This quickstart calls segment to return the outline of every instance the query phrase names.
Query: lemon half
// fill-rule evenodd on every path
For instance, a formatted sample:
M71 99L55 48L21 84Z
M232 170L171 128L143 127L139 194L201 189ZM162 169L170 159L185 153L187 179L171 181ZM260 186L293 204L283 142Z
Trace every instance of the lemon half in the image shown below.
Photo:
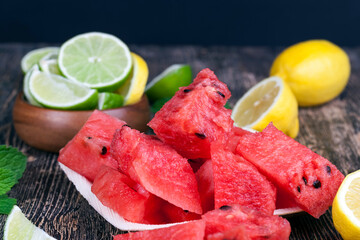
M359 170L346 176L338 191L333 203L332 212L333 220L335 227L339 232L343 238L345 240L349 239L354 240L360 240L360 170Z
M271 121L280 130L294 139L297 135L299 130L298 111L298 106L294 95L286 83L280 77L270 77L260 82L253 87L240 99L237 102L233 109L232 116L234 123L237 127L250 128L259 131L263 130Z

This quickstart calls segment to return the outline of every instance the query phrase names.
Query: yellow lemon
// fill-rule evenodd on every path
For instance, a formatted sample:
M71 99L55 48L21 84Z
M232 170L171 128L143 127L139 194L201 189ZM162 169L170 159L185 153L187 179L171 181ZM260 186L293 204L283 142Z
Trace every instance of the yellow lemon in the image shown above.
M259 131L263 130L271 121L280 130L294 139L297 135L299 130L298 111L298 106L294 95L287 84L279 77L270 77L260 82L254 86L241 98L237 102L234 108L233 107L232 118L236 126L246 128L250 128Z
M360 170L359 170L346 176L338 191L333 203L332 212L333 220L335 227L342 236L344 240L360 240Z
M350 73L350 62L348 56L341 48L330 42L325 40L308 40L310 41L301 42L286 49L275 59L271 68L270 75L272 76L276 75L282 78L287 82L294 94L300 106L309 106L318 105L330 101L341 93L345 87L348 81Z
M139 101L144 93L145 89L146 83L148 79L149 72L148 67L144 59L138 55L134 53L130 53L133 61L133 67L132 71L130 75L123 85L117 90L115 92L119 94L124 96L124 105L128 105L136 103Z

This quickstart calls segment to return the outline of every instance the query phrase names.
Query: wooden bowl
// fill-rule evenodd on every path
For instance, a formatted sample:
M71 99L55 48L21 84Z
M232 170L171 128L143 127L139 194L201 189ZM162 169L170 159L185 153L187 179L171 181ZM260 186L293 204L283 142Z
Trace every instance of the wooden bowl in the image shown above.
M91 114L92 114L93 110L87 111L78 111L56 110L37 107L29 104L25 101L22 91L16 98L13 110L13 120L15 129L20 138L25 141L29 145L39 149L51 152L58 152L69 141L73 138L83 125ZM136 104L114 109L104 110L102 111L106 113L125 121L130 126L141 131L147 131L147 124L150 119L150 107L147 97L144 95L140 101Z

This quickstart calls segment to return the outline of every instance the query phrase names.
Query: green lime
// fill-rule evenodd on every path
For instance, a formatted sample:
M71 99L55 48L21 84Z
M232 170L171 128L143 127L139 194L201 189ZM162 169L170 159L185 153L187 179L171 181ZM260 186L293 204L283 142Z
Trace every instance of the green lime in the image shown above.
M19 207L15 205L7 218L5 225L4 232L4 240L33 240L37 239L46 240L56 240L52 237L38 227L37 227L29 221L21 211Z
M36 49L34 50L29 52L22 58L21 63L21 67L23 72L25 73L31 69L35 64L39 64L38 63L42 58L50 53L57 53L59 50L59 48L55 47L47 47L45 48Z
M171 97L178 91L180 87L189 85L192 81L192 74L191 67L188 65L178 64L174 64L169 67L159 75L152 80L146 87L145 92L152 103L159 99L167 98Z
M97 89L100 91L114 91L120 87L129 75L132 67L132 62L130 52L127 46L119 39L112 35L103 33L93 32L91 33L87 33L76 36L63 44L60 49L58 62L61 71L68 79L82 83L91 88Z
M39 64L40 70L46 73L56 74L57 75L61 75L60 68L59 70L58 63L57 59L43 59L39 61Z
M115 108L122 107L124 103L124 97L121 95L115 93L103 92L104 93L99 93L98 108L100 110L110 109Z
M29 89L31 94L38 103L49 108L60 109L81 110L95 109L98 101L98 92L83 85L79 83L71 81L60 76L39 71L35 71L30 77L29 84Z
M39 71L39 68L37 64L36 64L25 74L24 79L23 86L23 90L26 100L32 105L36 106L41 107L41 106L33 97L30 93L29 86L29 81L31 76L35 71Z

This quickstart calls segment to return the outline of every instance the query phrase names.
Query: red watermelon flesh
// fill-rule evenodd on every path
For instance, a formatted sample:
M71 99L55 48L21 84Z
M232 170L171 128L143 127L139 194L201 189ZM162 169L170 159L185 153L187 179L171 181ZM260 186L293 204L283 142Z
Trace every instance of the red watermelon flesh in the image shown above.
M281 189L301 208L316 218L320 217L331 205L338 189L344 178L343 174L332 164L326 159L311 151L311 150L297 142L277 129L271 123L260 133L243 135L240 143L237 148L237 152L253 164L280 189Z
M276 195L276 187L252 165L241 157L225 150L222 144L215 142L211 144L211 156L213 168L214 179L215 209L225 205L239 204L240 205L255 209L265 214L272 215L275 209Z
M103 167L100 171L95 179L91 188L92 191L103 204L118 213L128 221L142 223L145 215L145 210L147 201L150 195L143 189L141 185L135 182L125 175L121 173L117 170L107 167Z
M205 159L199 158L201 159L188 159L188 161L193 170L193 172L197 172L204 163L205 162L209 159Z
M167 223L172 223L188 221L201 219L201 215L184 210L174 205L167 202L162 206L161 210L160 210L165 217Z
M201 205L204 213L206 212L214 209L214 182L213 169L211 160L207 160L200 168L196 173L196 177L198 184L198 188L200 196L201 201Z
M227 232L231 230L235 232L234 228L244 227L243 228L238 230L248 233L248 239L288 239L291 231L290 225L287 220L277 216L271 215L267 215L252 209L238 205L233 205L229 206L225 205L218 209L208 212L202 216L206 223L205 236L210 236L217 233L232 234Z
M187 223L175 225L170 227L152 230L143 231L135 232L130 232L126 234L122 234L114 236L113 240L143 240L147 239L166 240L204 240L205 222L202 220L192 221Z
M209 69L204 69L198 74L193 83L186 87L182 87L155 115L148 125L152 128L158 137L167 144L171 146L183 156L189 159L206 158L210 158L210 143L217 140L223 140L227 138L227 134L231 131L233 124L231 117L231 111L223 107L228 99L230 98L231 94L226 85L217 79L214 73Z
M132 179L140 183L146 190L163 199L185 210L196 213L201 214L202 212L199 193L197 187L196 178L187 160L181 156L173 149L159 140L151 136L143 134L136 130L125 126L115 133L111 148L111 152L114 157L119 163L119 168Z
M245 228L245 226L237 226L239 227L235 227L222 233L218 233L212 234L207 236L207 240L222 240L226 239L230 240L251 240L251 239L248 233Z
M240 143L241 137L245 135L250 133L250 134L252 133L244 129L234 126L228 137L228 139L226 143L225 142L226 148L226 149L234 153L236 152L236 148L239 143Z
M87 178L91 182L95 179L96 175L102 166L105 165L116 169L118 165L109 153L109 148L116 129L120 128L126 123L114 117L108 115L100 111L95 110L77 134L65 147L60 150L58 161Z

